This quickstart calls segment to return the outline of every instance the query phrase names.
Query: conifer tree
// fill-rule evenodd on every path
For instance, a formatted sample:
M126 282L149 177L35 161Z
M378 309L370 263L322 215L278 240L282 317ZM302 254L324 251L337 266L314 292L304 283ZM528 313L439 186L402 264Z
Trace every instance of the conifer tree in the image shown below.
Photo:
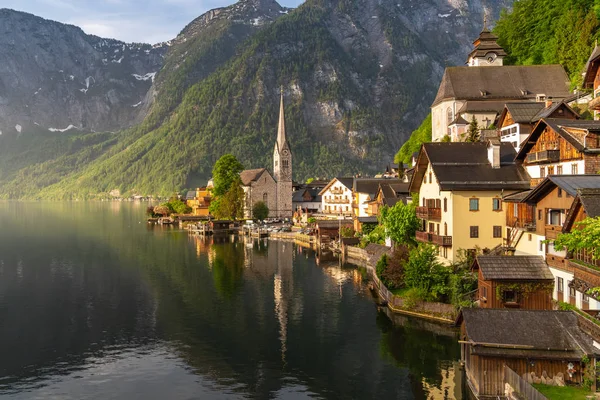
M479 127L477 121L474 116L473 116L471 121L467 132L465 141L468 142L479 142L480 140L480 134Z

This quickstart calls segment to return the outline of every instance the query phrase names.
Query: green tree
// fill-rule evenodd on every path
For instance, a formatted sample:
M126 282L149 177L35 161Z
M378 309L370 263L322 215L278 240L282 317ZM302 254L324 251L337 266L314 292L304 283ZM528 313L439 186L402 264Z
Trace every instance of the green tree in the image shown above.
M234 179L233 183L227 192L217 201L217 205L214 210L214 217L221 219L229 219L234 220L243 218L244 206L244 192L241 186L239 179L236 182Z
M452 141L450 136L446 134L442 137L441 142L446 143L446 142L450 142Z
M154 207L154 213L160 215L164 216L168 216L171 212L171 211L168 206L164 205L161 205Z
M264 202L260 201L254 204L252 209L253 217L256 220L261 221L267 218L269 214L269 208Z
M434 246L426 244L421 244L412 250L411 249L405 268L405 282L408 287L420 289L427 294L429 300L439 301L450 292L447 283L451 270L437 261L437 250Z
M575 251L584 250L591 254L594 260L600 259L600 217L588 218L575 224L574 228L570 233L560 233L554 242L554 246L557 250L561 250L565 249L571 252Z
M386 234L397 244L403 244L412 245L416 244L415 236L419 225L419 220L416 215L416 208L415 204L404 204L403 202L399 202L391 208L385 207L382 210L382 219Z
M341 236L344 237L354 237L355 233L354 229L353 228L348 226L343 226L345 227L341 227Z
M244 169L243 165L239 162L235 156L231 154L224 154L215 164L212 171L214 188L213 193L216 197L224 195L227 193L235 182L239 181L239 175Z
M478 123L475 117L476 116L473 116L466 134L465 142L479 142L480 140L480 133Z
M312 183L315 179L311 177L310 179L309 177L306 181L306 184L308 184Z

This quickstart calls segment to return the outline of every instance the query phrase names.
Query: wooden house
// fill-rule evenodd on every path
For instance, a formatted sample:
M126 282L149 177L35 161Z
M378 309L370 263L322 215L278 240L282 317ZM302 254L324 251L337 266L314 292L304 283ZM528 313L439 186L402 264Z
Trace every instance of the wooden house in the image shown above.
M593 366L598 355L598 350L594 347L592 338L582 331L578 324L577 314L569 311L531 310L519 310L474 308L462 310L457 321L461 327L461 358L464 363L467 382L472 394L479 399L491 399L504 398L505 389L503 373L505 364L520 376L543 376L544 371L551 380L562 376L566 384L578 384L582 382L585 369L589 366L582 363L582 359L586 357L590 360L589 367Z
M378 216L383 206L392 207L399 201L402 201L406 205L411 199L408 183L395 183L381 182L373 199L367 203L367 208L366 212L367 216Z
M589 103L589 109L594 111L595 119L598 119L600 107L600 86L600 47L596 45L586 64L582 86L586 89L593 89L593 99Z
M525 167L531 178L530 184L532 188L538 185L546 176L553 175L597 174L600 170L600 121L547 118L544 118L537 123L528 138L523 142L515 160Z
M541 310L553 310L552 295L554 278L542 256L478 256L474 262L473 268L478 274L478 296L479 306L483 308L515 308Z
M339 240L340 228L353 228L353 221L350 219L343 220L317 220L315 228L316 228L317 238L319 242L330 240Z
M321 209L323 214L345 215L352 216L352 210L353 194L352 190L353 186L354 178L350 177L338 177L332 179L318 194L321 198L322 204Z
M578 119L580 118L579 114L563 101L553 102L550 100L545 102L510 102L505 104L503 109L498 118L497 128L500 134L500 140L503 142L509 142L519 151L522 143L530 134L535 124L543 118L555 118Z

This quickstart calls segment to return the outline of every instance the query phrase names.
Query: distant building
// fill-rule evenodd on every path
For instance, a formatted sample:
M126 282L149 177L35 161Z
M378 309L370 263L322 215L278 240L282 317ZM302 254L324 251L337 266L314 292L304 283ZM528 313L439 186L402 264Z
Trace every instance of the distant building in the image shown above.
M240 176L245 194L244 213L245 218L253 218L252 213L252 209L255 204L260 201L264 202L269 209L269 217L286 218L292 218L292 194L293 190L292 173L292 158L291 149L286 134L283 93L283 89L281 93L279 118L277 138L274 148L273 157L273 176L264 168L248 170L243 171Z
M315 188L304 187L299 189L293 193L292 200L294 212L299 211L307 213L320 213L322 210L322 199L319 194L320 190Z
M189 191L186 196L186 202L189 207L192 208L192 214L196 216L209 216L209 209L212 198L209 190L205 187L201 188L198 188L194 191Z
M474 43L474 49L469 55L466 66L446 68L435 99L431 107L432 117L432 142L440 141L445 135L449 135L453 141L461 141L461 134L466 132L466 126L474 116L480 129L487 129L492 125L502 110L506 102L543 102L547 100L556 101L570 97L570 81L563 67L558 65L503 66L503 59L507 54L497 42L497 38L485 27Z
M354 178L350 177L345 178L339 177L331 180L319 193L322 203L322 214L341 215L351 216L353 214L352 210L353 196L352 187L353 189Z

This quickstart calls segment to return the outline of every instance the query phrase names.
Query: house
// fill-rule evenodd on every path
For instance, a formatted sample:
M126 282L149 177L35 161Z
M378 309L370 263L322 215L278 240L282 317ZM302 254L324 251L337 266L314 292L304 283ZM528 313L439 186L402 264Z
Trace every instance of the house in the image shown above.
M555 175L546 177L537 187L529 192L521 201L534 207L534 229L529 233L539 245L538 251L543 254L555 279L554 299L571 303L581 309L600 309L600 303L594 299L590 299L585 290L579 293L573 285L575 268L577 263L569 261L567 252L554 249L552 241L561 233L571 229L575 221L582 219L588 215L582 202L588 201L589 209L592 215L596 214L595 203L592 194L600 189L600 175ZM575 201L579 196L578 205L574 205ZM579 197L584 193L584 198Z
M529 189L529 176L523 167L514 162L515 151L511 144L497 141L485 143L426 143L422 145L409 188L410 193L418 192L420 205L417 209L417 215L422 221L422 225L417 234L417 241L438 245L440 261L447 264L456 260L459 249L470 250L478 248L492 248L502 245L505 222L505 215L502 209L502 195Z
M301 187L300 189L294 192L292 197L292 201L294 212L301 211L307 213L320 213L322 210L322 199L320 195L319 196L320 189L307 187Z
M402 184L402 180L398 179L388 179L382 178L378 179L366 178L356 178L353 182L352 190L353 194L353 201L352 206L353 212L353 216L357 218L370 216L368 210L370 201L374 200L379 189L380 184L389 185L395 185Z
M479 306L483 308L515 308L541 310L553 310L552 294L554 286L554 277L544 260L542 256L493 256L487 255L477 257L473 265L473 270L478 272L478 296Z
M192 215L199 216L209 216L209 209L211 201L211 196L210 191L205 187L201 187L203 188L198 188L194 191L189 191L186 196L186 203L192 210Z
M468 385L475 397L481 399L491 399L504 398L505 388L503 376L505 365L521 376L530 376L542 377L544 373L553 380L560 379L569 384L578 384L582 382L585 369L594 365L599 352L593 344L593 339L579 327L577 315L571 311L472 308L462 310L457 320L460 325L461 353ZM589 360L587 365L581 362L585 357Z
M469 55L467 66L453 67L446 68L435 99L431 107L432 117L432 141L437 142L448 134L454 142L460 139L460 131L465 129L465 122L470 122L474 116L481 130L490 127L507 102L538 102L550 99L554 101L566 98L571 95L569 89L570 81L563 67L558 65L503 66L503 59L507 54L497 42L497 38L485 27L474 43L473 51Z
M522 144L516 158L517 162L523 165L527 170L532 179L531 184L532 189L548 175L562 175L597 174L600 170L600 121L547 118L543 118L537 123L528 137Z
M528 137L536 123L543 118L555 118L578 119L580 118L579 114L563 101L553 102L549 100L545 102L514 102L506 103L498 118L497 127L500 133L500 140L503 142L511 142L518 152L520 150L521 144Z
M352 216L352 203L353 195L352 190L354 179L353 177L345 178L339 177L331 180L319 193L322 203L321 209L323 214L336 215L343 215Z
M412 201L409 191L409 184L404 182L400 183L391 183L381 182L379 185L374 199L368 202L367 207L367 216L378 216L382 207L386 206L389 207L393 207L396 203L400 201L406 204Z
M348 219L342 220L318 220L315 225L318 243L329 240L338 240L339 238L341 228L353 228L352 220Z

